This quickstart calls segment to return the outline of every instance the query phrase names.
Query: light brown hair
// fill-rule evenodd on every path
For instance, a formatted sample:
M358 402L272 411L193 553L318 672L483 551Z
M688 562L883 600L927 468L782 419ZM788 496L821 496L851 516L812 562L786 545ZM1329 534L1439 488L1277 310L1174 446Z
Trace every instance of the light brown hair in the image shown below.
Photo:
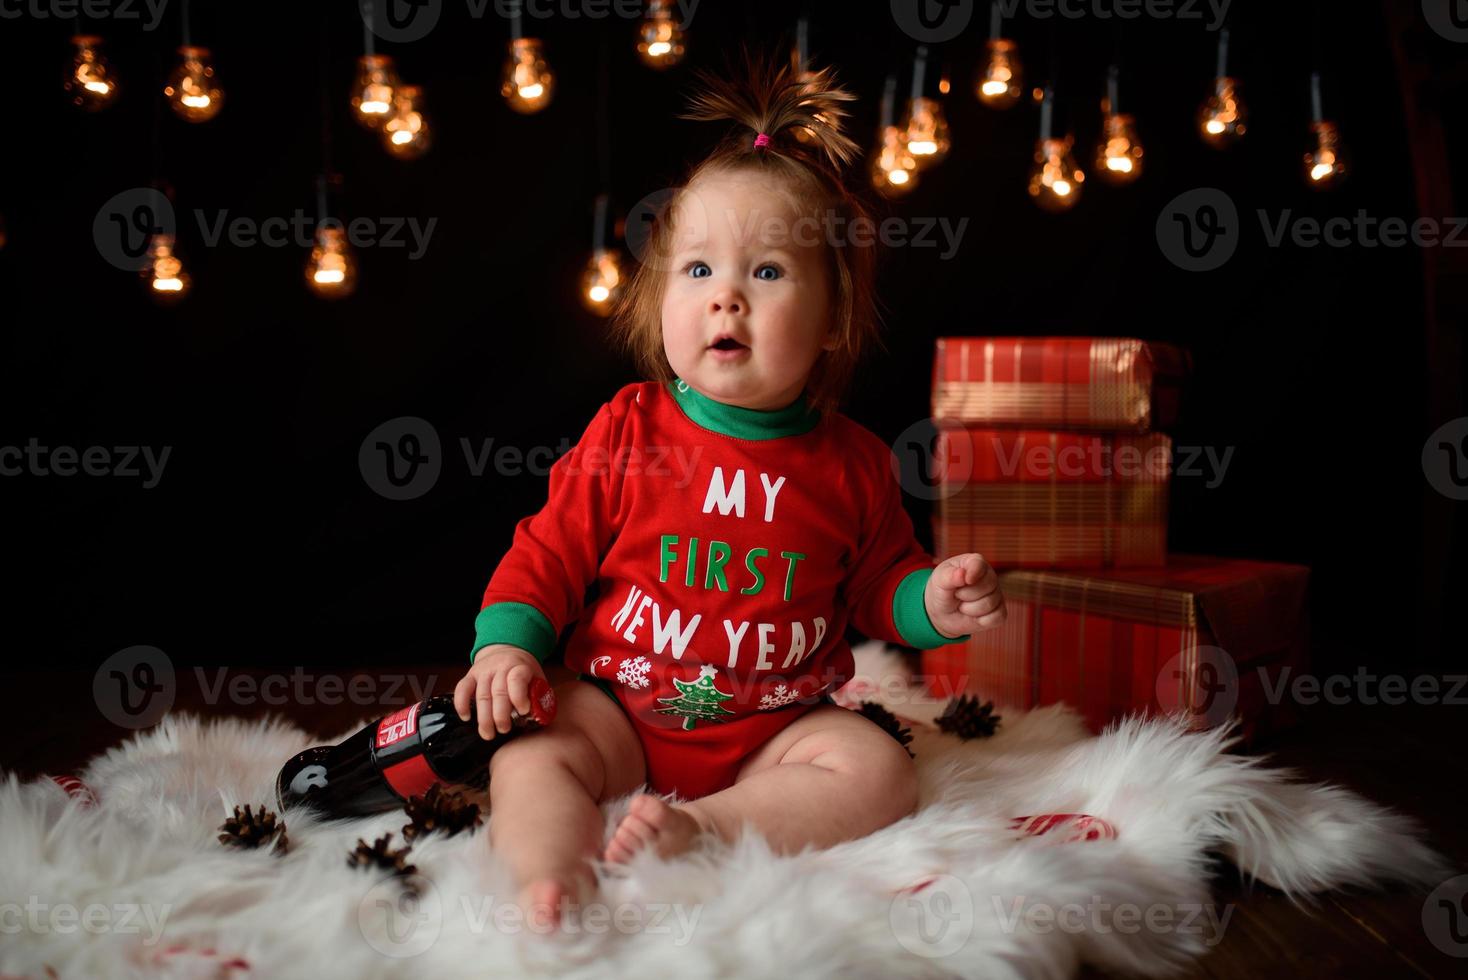
M731 121L736 124L711 153L695 167L655 216L642 255L614 312L611 329L614 342L631 354L644 376L664 383L676 377L665 352L662 336L662 309L674 216L680 197L703 176L750 171L769 181L773 192L785 195L799 211L835 218L842 237L827 241L831 310L838 346L819 355L805 388L809 403L824 416L835 411L862 355L872 343L880 344L875 303L875 236L852 242L853 221L873 228L872 210L843 180L844 168L861 155L861 147L840 130L847 113L843 105L857 96L838 86L830 68L800 73L785 59L759 58L745 51L742 71L729 80L699 71L698 86L681 118L699 121ZM768 146L754 146L760 132L769 136Z

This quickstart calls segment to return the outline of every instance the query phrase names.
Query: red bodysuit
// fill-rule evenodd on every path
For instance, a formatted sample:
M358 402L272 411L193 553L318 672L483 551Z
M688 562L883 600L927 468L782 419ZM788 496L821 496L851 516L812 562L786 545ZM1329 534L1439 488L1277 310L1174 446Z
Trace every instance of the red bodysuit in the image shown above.
M557 648L565 627L575 624L564 646L564 664L607 689L627 713L644 746L651 789L692 799L730 786L745 757L846 682L854 666L844 635L847 622L871 638L923 649L957 641L935 631L922 599L935 562L918 544L902 502L889 448L874 434L838 413L822 419L803 398L780 410L758 411L716 402L680 381L629 383L598 411L576 446L552 465L546 507L517 523L511 547L491 576L476 623L475 653L488 643L513 643L545 661Z

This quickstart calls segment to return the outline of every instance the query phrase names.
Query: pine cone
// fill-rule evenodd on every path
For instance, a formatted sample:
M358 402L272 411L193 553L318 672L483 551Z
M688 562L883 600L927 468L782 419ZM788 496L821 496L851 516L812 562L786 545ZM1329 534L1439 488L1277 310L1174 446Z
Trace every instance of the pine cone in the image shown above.
M285 823L277 821L277 815L261 805L258 814L253 812L247 803L243 808L235 805L233 815L220 826L219 840L221 844L254 850L273 838L277 838L272 853L277 855L287 853L289 846Z
M412 847L406 847L395 851L389 847L392 835L388 833L379 838L370 846L360 837L356 847L348 856L347 861L349 867L374 867L387 870L404 879L404 887L410 891L416 891L411 882L411 877L418 874L416 866L406 862L406 858Z
M896 716L879 703L870 701L862 701L857 711L861 714L874 722L902 745L912 759L916 756L908 746L913 737L909 729L902 727Z
M991 736L995 733L1002 716L993 714L994 703L990 701L979 704L977 697L965 695L951 700L944 712L936 721L937 726L944 732L958 735L963 740Z
M401 828L404 839L411 841L437 830L444 832L446 836L452 836L465 829L476 830L482 822L478 804L467 801L459 791L443 791L441 784L433 784L423 796L411 796L405 806L405 811L412 821Z

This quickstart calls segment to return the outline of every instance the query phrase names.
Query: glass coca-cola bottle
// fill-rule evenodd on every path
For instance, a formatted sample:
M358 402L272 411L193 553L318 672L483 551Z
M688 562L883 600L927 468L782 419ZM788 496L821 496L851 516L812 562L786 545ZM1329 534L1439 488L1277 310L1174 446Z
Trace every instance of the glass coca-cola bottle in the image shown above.
M309 748L290 759L278 774L276 789L278 809L305 804L332 818L367 815L400 808L410 796L422 796L434 783L463 785L482 790L488 785L490 757L509 740L552 723L557 708L553 690L543 678L536 678L530 686L531 712L526 717L512 711L510 731L485 739L480 736L472 702L469 721L461 720L450 696L437 696L418 702L368 725L339 744Z

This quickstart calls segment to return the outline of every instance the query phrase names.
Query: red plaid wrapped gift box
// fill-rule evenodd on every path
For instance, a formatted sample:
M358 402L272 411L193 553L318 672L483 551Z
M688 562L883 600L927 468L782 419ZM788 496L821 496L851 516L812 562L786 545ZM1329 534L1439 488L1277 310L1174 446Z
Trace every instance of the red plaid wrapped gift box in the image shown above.
M935 420L998 426L1140 432L1169 426L1176 419L1181 381L1190 367L1187 353L1174 346L1124 338L1084 338L949 337L937 339L933 374L932 413Z
M1166 561L1167 495L1171 462L1171 441L1165 434L1109 434L990 429L939 424L937 448L941 478L933 527L936 553L944 556L977 551L997 568L1036 567L1091 567L1159 565Z
M968 641L923 652L923 671L930 694L944 699L965 692L1021 709L1062 701L1081 711L1093 731L1128 713L1181 711L1195 728L1211 727L1238 713L1246 740L1288 725L1297 714L1287 695L1287 682L1308 666L1307 568L1295 565L1174 554L1165 568L1072 573L1017 570L1000 574L1009 614L1003 627L972 635Z

